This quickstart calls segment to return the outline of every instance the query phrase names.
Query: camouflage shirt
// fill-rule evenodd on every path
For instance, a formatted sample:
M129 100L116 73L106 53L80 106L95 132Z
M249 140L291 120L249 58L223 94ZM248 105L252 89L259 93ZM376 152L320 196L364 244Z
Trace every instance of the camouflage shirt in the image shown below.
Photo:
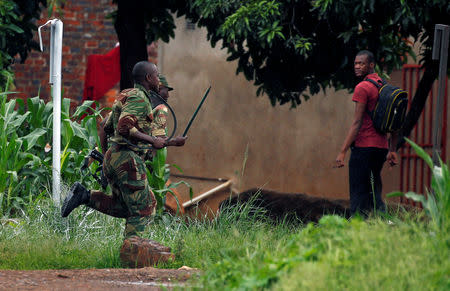
M149 144L135 140L129 135L133 132L138 131L148 135L152 135L151 125L153 120L152 107L149 98L149 94L157 94L152 91L146 91L144 87L136 83L134 88L126 89L120 92L114 103L110 114L104 128L106 133L112 136L109 140L113 143L121 145L125 145L132 150L137 152L141 155L146 153L148 149L140 149L143 147L148 148ZM137 147L132 145L137 145Z
M160 104L154 108L152 112L153 118L154 118L152 123L151 124L151 132L153 136L167 136L167 123L168 109L166 105L162 104Z

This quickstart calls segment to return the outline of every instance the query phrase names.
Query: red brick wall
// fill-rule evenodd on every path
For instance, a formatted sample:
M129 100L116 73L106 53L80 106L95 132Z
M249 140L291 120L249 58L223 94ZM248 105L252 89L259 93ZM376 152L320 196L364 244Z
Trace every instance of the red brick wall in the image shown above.
M82 99L87 57L92 54L104 54L113 48L117 42L117 37L111 19L106 19L107 15L116 9L116 5L112 4L112 0L67 0L63 9L63 13L60 17L64 24L63 41L62 74L63 97L74 99L75 103L80 103ZM32 51L24 64L17 63L12 66L15 74L15 91L21 92L18 97L24 98L36 96L39 92L41 98L48 101L50 97L49 72L49 45L50 27L45 27L42 31L44 52ZM149 57L152 61L156 61L157 55L157 46L152 44L149 48ZM106 94L105 103L110 103L118 89L118 83L114 89ZM37 25L45 23L48 19L47 11L44 11ZM34 38L38 41L37 31Z

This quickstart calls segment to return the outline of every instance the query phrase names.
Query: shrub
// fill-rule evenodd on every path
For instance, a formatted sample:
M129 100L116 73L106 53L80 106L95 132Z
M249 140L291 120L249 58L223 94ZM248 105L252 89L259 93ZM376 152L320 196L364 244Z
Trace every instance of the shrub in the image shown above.
M421 202L426 214L427 214L431 220L434 226L441 230L448 231L449 227L450 213L450 177L449 166L444 163L440 158L439 160L440 166L433 165L432 158L419 146L411 140L407 139L407 142L411 144L416 153L425 161L432 171L432 178L431 189L427 191L426 195L419 194L412 192L403 193L401 192L394 192L387 195L389 197L393 197L404 196L417 202Z

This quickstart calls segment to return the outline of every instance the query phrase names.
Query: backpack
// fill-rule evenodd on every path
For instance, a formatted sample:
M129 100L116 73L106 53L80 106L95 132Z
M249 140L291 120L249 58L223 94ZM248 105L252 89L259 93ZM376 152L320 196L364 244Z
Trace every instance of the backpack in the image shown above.
M373 111L367 111L372 120L376 130L383 134L396 132L401 129L405 120L408 103L408 94L405 90L387 83L384 79L378 82L368 78L364 80L370 82L378 88L378 99L375 107Z

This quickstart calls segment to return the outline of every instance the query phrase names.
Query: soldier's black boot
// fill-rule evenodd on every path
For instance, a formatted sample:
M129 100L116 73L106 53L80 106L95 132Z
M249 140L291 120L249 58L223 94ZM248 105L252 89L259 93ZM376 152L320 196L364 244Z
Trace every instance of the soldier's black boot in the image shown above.
M81 183L77 182L75 182L70 189L70 190L67 196L64 200L63 204L61 208L61 215L62 217L66 217L77 207L83 204L87 204L89 202L90 196L90 191L85 188Z

